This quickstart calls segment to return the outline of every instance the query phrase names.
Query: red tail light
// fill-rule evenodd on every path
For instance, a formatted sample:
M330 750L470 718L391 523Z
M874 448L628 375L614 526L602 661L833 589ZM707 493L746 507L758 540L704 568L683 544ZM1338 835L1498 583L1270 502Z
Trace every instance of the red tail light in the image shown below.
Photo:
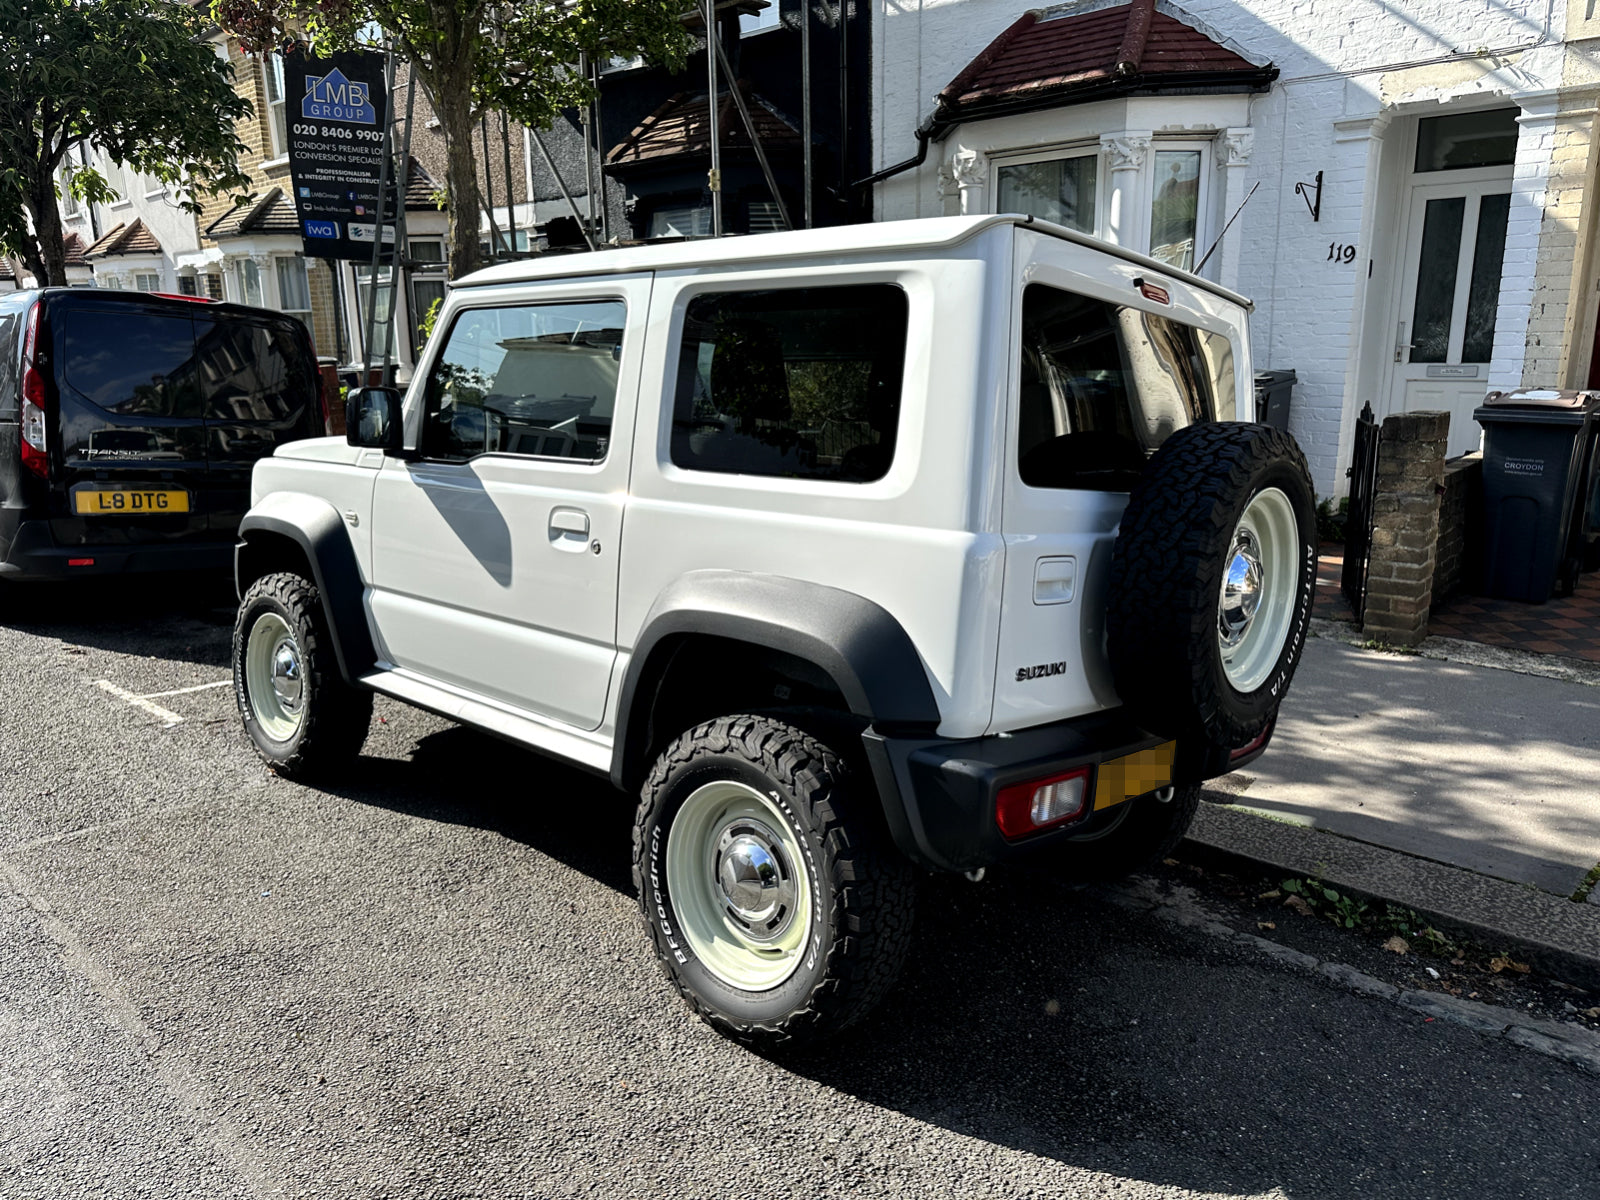
M23 349L23 363L21 422L21 463L24 469L41 478L48 478L46 418L47 394L44 380L36 366L36 347L41 304L35 303L29 314Z
M1086 814L1091 798L1089 787L1090 767L1083 767L1072 771L1025 782L1001 789L996 799L996 821L1006 840L1013 840L1078 819Z

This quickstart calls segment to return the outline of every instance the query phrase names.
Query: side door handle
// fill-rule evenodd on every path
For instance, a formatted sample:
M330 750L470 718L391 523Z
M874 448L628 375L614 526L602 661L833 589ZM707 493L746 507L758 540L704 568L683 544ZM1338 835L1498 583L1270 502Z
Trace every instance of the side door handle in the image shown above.
M556 507L550 513L548 529L551 545L558 549L579 552L586 550L590 525L590 517L585 511L569 507Z

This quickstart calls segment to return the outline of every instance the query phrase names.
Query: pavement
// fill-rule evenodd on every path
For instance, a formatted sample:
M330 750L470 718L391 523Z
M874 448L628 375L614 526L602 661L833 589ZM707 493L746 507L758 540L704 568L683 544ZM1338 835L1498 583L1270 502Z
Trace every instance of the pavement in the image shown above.
M1563 990L1525 1017L1523 1002L1469 1005L1431 987L1423 961L1360 948L1325 920L1276 918L1299 949L1264 939L1256 915L1216 911L1171 877L1088 891L1064 885L1046 866L927 881L909 968L877 1013L837 1043L781 1059L755 1056L716 1036L673 997L652 960L629 884L631 806L602 782L384 698L358 765L318 789L271 776L244 743L227 684L228 609L197 596L150 604L126 592L102 598L45 595L0 630L5 749L0 768L0 1200L145 1197L352 1198L820 1196L1171 1197L1593 1197L1600 1172L1600 1084L1594 1032L1560 1020ZM1210 819L1359 843L1209 805ZM1522 978L1471 984L1498 999Z
M1194 857L1322 878L1353 894L1408 907L1461 934L1516 951L1553 975L1587 987L1600 987L1600 742L1600 669L1551 656L1433 638L1415 655L1366 648L1352 626L1321 620L1306 647L1268 753L1247 768L1214 782L1186 850Z

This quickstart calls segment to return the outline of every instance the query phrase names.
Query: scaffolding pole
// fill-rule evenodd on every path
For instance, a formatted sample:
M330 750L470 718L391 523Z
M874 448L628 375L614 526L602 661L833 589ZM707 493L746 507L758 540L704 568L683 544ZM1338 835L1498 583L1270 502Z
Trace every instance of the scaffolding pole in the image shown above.
M592 235L585 225L581 214L550 154L538 130L529 127L529 132L542 157L553 176L561 193L582 233L590 251L596 248Z
M401 277L402 256L406 246L406 219L405 194L409 180L409 156L415 107L416 80L413 72L408 77L408 90L405 129L403 136L396 190L396 245L391 260L389 287L389 301L391 324L396 314L396 304ZM391 327L391 335L386 338L380 378L387 384L391 356L397 336ZM410 316L410 304L408 299L405 310ZM380 199L380 213L385 206Z
M794 228L745 100L742 94L725 51L719 40L714 45L716 56L723 72L730 80L730 92L749 136L762 173L776 203L785 231Z
M372 361L372 341L376 326L378 272L385 228L386 198L393 141L392 134L394 121L393 104L393 90L395 70L395 58L392 45L385 50L385 118L380 147L380 167L374 242L369 268L367 308L363 346L363 365L360 387L369 387ZM359 282L357 292L359 298Z
M715 0L704 0L707 47L706 51L708 80L708 129L710 145L710 165L708 181L712 204L712 232L714 237L723 237L724 227L718 109L718 69L714 43L716 36Z
M801 0L800 24L801 40L801 55L803 171L803 219L805 228L812 228L814 223L813 200L813 145L812 122L811 67L811 12L812 0Z

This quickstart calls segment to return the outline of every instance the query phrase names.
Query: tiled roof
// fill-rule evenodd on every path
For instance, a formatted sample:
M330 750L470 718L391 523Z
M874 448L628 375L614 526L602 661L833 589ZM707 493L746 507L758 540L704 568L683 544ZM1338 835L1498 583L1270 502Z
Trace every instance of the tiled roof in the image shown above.
M274 186L261 196L255 204L233 209L207 226L206 235L215 240L256 235L271 235L276 234L299 236L300 228L294 204L281 187Z
M1129 93L1265 90L1278 73L1272 65L1258 65L1157 6L1157 0L1134 0L1128 3L1057 17L1043 17L1036 11L1025 13L966 66L939 95L935 125L946 127L960 121Z
M685 93L674 95L639 124L629 136L610 150L605 158L609 167L622 169L655 161L710 153L708 93ZM797 128L743 81L737 83L764 149L770 154L776 151L800 151L802 142ZM753 157L750 139L731 93L719 94L719 136L722 153Z
M87 267L86 253L88 248L82 237L75 232L67 232L64 237L64 243L66 256L65 265L69 267Z
M409 166L405 194L405 206L408 211L438 211L438 206L434 198L439 186L432 176L416 158L412 156L409 160Z
M159 243L146 227L141 219L136 219L130 223L121 223L104 235L84 252L87 259L113 255L161 255L161 247Z

